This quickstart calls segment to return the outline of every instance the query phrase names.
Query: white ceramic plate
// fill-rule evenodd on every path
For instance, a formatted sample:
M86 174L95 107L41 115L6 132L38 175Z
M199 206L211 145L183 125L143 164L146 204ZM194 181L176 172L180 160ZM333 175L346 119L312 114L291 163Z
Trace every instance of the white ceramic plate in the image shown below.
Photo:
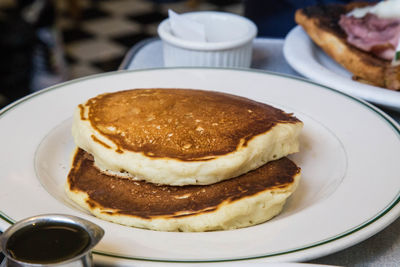
M221 263L228 261L252 259L256 261L303 261L329 254L359 242L378 232L397 218L400 212L399 180L400 166L400 128L394 121L367 103L326 87L300 79L257 71L246 71L223 69L179 68L138 71L124 71L92 76L52 87L29 96L2 110L0 117L0 165L0 206L2 231L11 223L29 216L47 213L62 213L75 215L91 220L105 229L106 235L95 249L95 260L102 263L123 264L141 263L145 265L160 262L200 262ZM255 226L237 230L200 233L159 232L126 227L97 219L76 206L65 196L63 188L69 168L69 158L74 146L70 133L72 111L78 104L100 93L132 88L148 88L153 87L174 87L216 90L244 96L276 106L294 114L304 122L305 126L301 136L301 152L291 157L302 169L302 180L298 189L289 200L282 213L271 221Z
M290 65L298 72L304 76L325 85L376 104L380 105L393 110L400 111L400 92L390 90L365 84L352 80L352 74L345 69L326 54L317 46L312 41L300 26L296 26L286 37L283 50L285 58Z

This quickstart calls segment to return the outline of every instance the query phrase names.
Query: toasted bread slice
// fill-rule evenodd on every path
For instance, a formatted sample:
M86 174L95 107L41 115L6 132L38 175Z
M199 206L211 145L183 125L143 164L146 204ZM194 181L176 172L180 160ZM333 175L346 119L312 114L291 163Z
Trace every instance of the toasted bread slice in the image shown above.
M361 50L353 46L346 41L347 35L341 28L338 23L341 15L347 13L357 7L368 5L369 3L357 2L348 4L334 4L323 6L321 5L309 7L297 10L295 16L295 20L307 33L314 42L320 47L331 57L354 75L352 79L376 86L396 90L400 90L400 66L393 66L390 61L384 60L377 57L370 53Z

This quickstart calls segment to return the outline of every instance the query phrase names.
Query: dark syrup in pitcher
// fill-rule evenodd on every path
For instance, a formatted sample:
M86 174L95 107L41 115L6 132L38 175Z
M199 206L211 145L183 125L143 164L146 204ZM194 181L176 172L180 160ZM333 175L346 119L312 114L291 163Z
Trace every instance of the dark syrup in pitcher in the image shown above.
M69 224L51 223L38 223L23 228L17 231L7 242L6 249L11 256L16 260L29 263L35 263L46 264L64 261L73 258L85 251L90 244L90 235L83 229L81 227Z

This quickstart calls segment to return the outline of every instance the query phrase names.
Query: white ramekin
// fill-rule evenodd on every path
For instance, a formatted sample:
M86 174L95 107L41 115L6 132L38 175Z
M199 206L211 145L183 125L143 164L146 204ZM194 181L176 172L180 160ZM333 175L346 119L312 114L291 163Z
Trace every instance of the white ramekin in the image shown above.
M206 34L210 40L206 42L189 41L177 37L172 34L169 19L162 21L158 27L158 33L163 42L163 50L164 66L168 67L177 66L196 66L219 67L249 67L251 63L252 51L252 43L257 33L257 28L255 24L248 19L238 15L223 12L205 11L185 13L180 15L201 23L205 25Z

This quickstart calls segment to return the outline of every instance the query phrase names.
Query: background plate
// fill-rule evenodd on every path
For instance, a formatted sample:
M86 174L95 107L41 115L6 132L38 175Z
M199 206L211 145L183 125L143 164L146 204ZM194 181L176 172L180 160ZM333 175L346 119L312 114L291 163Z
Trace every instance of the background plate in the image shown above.
M64 213L79 216L92 221L105 229L106 234L95 250L95 261L103 263L121 264L137 262L147 265L156 262L220 262L236 260L273 261L294 261L307 260L335 252L367 238L382 229L398 217L400 211L399 198L400 148L399 127L393 120L365 102L323 86L296 78L257 71L199 68L177 68L136 71L122 71L87 77L52 87L29 96L2 110L0 115L1 137L0 211L3 221L0 225L2 230L10 223L34 215L48 213ZM301 135L301 152L290 157L302 168L302 179L299 187L289 200L282 213L270 221L256 226L237 230L200 233L183 233L161 232L126 227L97 219L79 208L65 197L63 189L69 167L69 159L74 146L70 132L71 118L74 108L80 103L100 93L132 88L148 88L153 87L171 87L216 90L243 96L262 102L268 103L293 113L306 124Z
M400 111L400 92L361 83L352 80L352 74L345 69L326 54L317 46L313 42L306 33L300 26L296 26L286 37L283 50L286 61L300 74L322 84L382 106L396 111Z

